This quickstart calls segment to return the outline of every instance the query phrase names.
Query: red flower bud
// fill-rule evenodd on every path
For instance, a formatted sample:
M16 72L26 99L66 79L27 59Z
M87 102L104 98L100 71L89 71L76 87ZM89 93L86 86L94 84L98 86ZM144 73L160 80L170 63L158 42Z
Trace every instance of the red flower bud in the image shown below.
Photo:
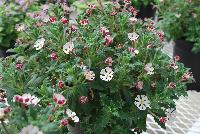
M61 127L62 125L63 127L68 125L68 120L66 119L62 119L60 123Z
M167 118L166 117L162 117L158 120L161 121L159 122L163 124L167 122Z
M64 82L60 80L59 79L58 86L61 90L64 86Z
M176 88L176 84L174 82L170 82L168 86L168 88L172 88L170 89Z
M175 61L179 61L180 60L180 56L178 55L177 54L174 58Z
M50 17L49 19L51 23L55 23L56 21L56 17Z
M86 12L87 15L92 15L92 10L91 9L87 9Z
M61 19L62 24L66 24L70 21L64 17L62 18Z
M19 70L21 70L23 66L23 64L21 63L17 63L16 65L16 69Z
M55 60L54 61L58 59L58 55L56 53L52 53L50 57L51 57L51 60Z
M5 107L7 108L4 108L3 112L5 113L3 114L8 114L11 110L9 107Z

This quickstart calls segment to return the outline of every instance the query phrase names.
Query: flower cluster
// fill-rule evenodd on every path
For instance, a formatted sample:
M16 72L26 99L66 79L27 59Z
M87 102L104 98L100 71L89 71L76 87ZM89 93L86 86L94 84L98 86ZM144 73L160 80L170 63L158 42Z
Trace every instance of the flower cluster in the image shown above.
M153 21L146 19L145 21L136 18L137 11L131 5L131 0L124 0L123 7L118 3L103 5L89 5L86 13L81 14L75 19L68 18L71 14L60 9L60 5L51 5L35 9L29 13L29 16L25 22L26 28L20 31L20 39L22 40L13 50L15 54L3 60L2 60L0 72L3 78L0 83L0 87L5 87L13 98L13 101L9 101L12 109L11 120L16 127L12 128L13 125L8 125L9 129L17 130L31 124L36 124L42 128L38 129L45 133L65 133L75 126L80 126L84 133L129 133L133 131L141 132L146 126L145 122L147 114L151 114L162 127L170 116L170 109L175 108L174 100L185 94L185 84L192 79L192 74L178 62L179 58L177 55L171 62L169 57L161 52L164 36L162 32L158 31ZM177 66L176 70L171 67L173 62ZM23 113L23 118L19 113ZM162 97L165 93L165 98Z
M35 106L39 103L40 99L39 100L36 96L29 94L26 93L21 96L19 95L15 95L13 98L13 101L16 102L17 102L21 103L27 106L31 105Z

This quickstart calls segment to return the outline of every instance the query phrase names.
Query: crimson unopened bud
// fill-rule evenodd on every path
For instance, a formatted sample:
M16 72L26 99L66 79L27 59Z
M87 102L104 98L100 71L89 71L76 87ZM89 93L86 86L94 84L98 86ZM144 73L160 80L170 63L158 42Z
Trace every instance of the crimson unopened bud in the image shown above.
M92 10L91 9L87 9L86 12L87 15L92 15Z
M5 107L7 108L4 108L3 112L5 113L3 114L8 114L11 110L9 107Z
M21 63L17 63L16 65L16 69L19 70L21 70L23 66L23 64Z
M167 118L166 117L162 117L158 120L161 121L159 122L163 124L167 122Z
M108 35L106 35L104 39L106 44L109 45L111 45L113 43L113 39L112 36Z
M51 60L57 60L58 59L58 55L56 53L52 53L51 56Z
M118 13L116 11L112 11L110 14L112 16L114 16Z
M89 24L89 20L87 19L83 19L85 20L80 20L80 24L84 26Z
M59 80L58 85L58 86L61 90L64 86L64 82L61 80Z
M112 65L113 62L111 57L107 57L109 58L106 58L105 63L106 64L109 66L113 66Z
M66 24L70 21L64 17L62 18L61 19L62 24Z
M63 119L60 121L60 125L63 126L63 127L68 125L68 120L67 119Z
M175 88L176 88L176 84L174 82L170 82L168 86L168 87L172 89Z
M147 49L151 49L153 46L151 43L147 45Z
M136 9L132 6L130 6L129 11L132 13L136 12Z
M71 27L71 31L74 32L76 32L78 28L77 27L76 25L72 25Z
M180 56L176 55L174 58L175 61L179 61L180 60Z
M50 17L49 19L51 23L55 23L56 21L56 17Z

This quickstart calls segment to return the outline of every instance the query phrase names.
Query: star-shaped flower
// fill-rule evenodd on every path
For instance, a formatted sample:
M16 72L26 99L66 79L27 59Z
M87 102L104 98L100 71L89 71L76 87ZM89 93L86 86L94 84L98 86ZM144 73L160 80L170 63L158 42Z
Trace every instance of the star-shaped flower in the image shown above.
M45 39L43 38L38 39L34 44L34 48L35 46L36 50L39 50L44 47Z
M74 43L72 42L68 42L63 46L63 50L66 54L70 54L70 52L72 52L74 48Z
M138 108L138 109L142 110L146 110L149 106L150 108L150 102L147 97L148 96L142 95L137 95L136 99L135 97L135 101L134 103Z
M70 119L71 118L74 122L79 122L79 118L77 117L75 112L72 112L69 108L68 110L67 108L66 113Z
M84 72L85 79L90 80L91 81L95 79L95 73L92 71L87 70L85 71Z
M100 74L100 78L105 81L109 81L112 80L113 76L113 72L114 73L110 67L106 67L106 68L101 70Z
M136 42L138 40L139 36L138 34L134 32L135 33L128 33L128 38L132 41Z

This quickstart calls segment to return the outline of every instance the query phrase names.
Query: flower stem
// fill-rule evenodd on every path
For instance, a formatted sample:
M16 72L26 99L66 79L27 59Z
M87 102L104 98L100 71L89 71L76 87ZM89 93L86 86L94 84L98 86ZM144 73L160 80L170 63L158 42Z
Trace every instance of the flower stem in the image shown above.
M58 110L59 106L57 104L52 111L52 114L48 117L48 121L51 122L52 121L52 117L57 110Z
M149 110L148 109L148 113L155 117L159 119L159 117L151 111Z
M100 7L103 12L103 5L101 0L97 0L97 2L100 6Z
M7 128L6 129L6 125L5 125L4 121L1 120L1 123L6 133L6 134L10 134Z

